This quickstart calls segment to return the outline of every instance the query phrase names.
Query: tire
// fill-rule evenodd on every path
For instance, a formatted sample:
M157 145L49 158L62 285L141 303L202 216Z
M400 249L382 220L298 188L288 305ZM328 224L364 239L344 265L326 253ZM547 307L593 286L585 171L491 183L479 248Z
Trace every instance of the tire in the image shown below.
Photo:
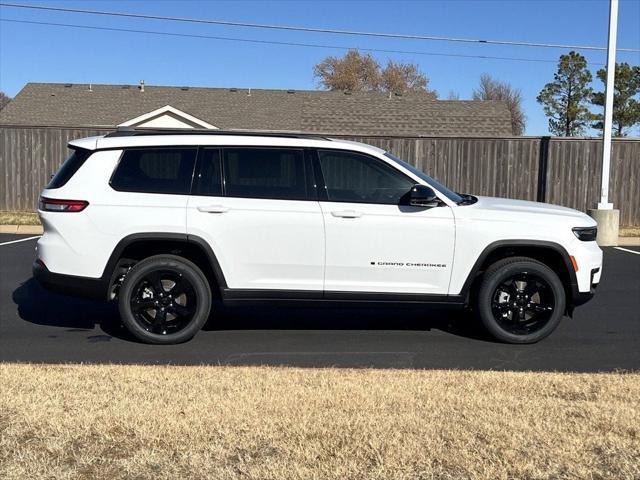
M528 257L512 257L496 262L487 269L480 284L477 300L478 311L481 322L490 335L502 342L514 344L529 344L538 342L548 336L556 329L563 317L566 307L566 295L564 287L557 274L545 264Z
M118 305L122 322L131 334L144 343L155 344L175 344L187 341L194 337L207 321L211 307L211 292L209 284L204 274L195 264L184 258L172 255L156 255L136 263L126 276L119 292Z

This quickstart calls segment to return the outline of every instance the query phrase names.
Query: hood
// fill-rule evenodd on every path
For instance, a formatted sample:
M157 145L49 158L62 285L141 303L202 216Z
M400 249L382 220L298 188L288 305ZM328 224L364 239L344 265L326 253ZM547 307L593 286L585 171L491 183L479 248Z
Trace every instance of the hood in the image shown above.
M493 211L499 213L526 214L549 215L578 219L587 220L588 225L594 224L595 226L596 222L584 213L570 208L552 204L502 198L477 196L478 201L474 206L486 211Z

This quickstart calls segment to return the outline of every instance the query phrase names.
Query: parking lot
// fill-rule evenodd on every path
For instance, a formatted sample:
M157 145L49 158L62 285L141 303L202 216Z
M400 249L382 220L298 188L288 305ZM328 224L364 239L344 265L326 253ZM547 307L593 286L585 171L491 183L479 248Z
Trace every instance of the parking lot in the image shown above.
M0 361L41 362L90 362L165 364L279 365L309 367L450 368L515 370L588 371L636 370L640 368L640 247L605 248L604 275L594 300L576 310L573 318L565 318L560 327L547 339L535 345L518 346L495 343L477 329L467 313L448 311L429 311L407 307L346 308L330 307L319 309L260 307L224 308L218 306L206 328L190 343L173 346L151 346L138 343L131 339L119 324L117 310L113 305L91 302L52 294L40 288L30 276L35 239L25 235L0 235Z

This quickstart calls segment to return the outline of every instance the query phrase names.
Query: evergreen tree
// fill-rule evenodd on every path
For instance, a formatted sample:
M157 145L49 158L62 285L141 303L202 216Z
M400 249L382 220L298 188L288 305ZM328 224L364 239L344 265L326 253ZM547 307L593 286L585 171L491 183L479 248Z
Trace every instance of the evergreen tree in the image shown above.
M615 69L614 95L613 108L613 136L623 136L627 133L625 129L631 128L640 123L640 102L636 98L640 93L640 66L631 66L626 63L617 63ZM592 103L597 106L604 107L605 101L605 91L600 92L595 92L592 97ZM592 116L592 118L597 121L592 125L595 129L603 130L604 113L600 113ZM597 77L606 85L606 67L597 71Z
M589 86L593 76L588 69L585 57L576 52L572 51L566 55L561 55L553 82L547 83L538 96L537 101L543 105L545 113L549 119L549 129L554 135L563 136L572 136L581 135L592 119L592 115L587 106L592 94L592 90Z

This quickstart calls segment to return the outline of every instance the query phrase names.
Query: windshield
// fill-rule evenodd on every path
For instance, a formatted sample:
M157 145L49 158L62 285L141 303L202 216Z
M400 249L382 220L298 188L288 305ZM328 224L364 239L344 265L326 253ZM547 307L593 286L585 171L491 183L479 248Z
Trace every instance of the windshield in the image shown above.
M396 157L389 152L385 152L385 156L389 158L398 164L407 169L444 195L450 200L456 203L461 203L465 199L457 193L452 191L414 166Z

